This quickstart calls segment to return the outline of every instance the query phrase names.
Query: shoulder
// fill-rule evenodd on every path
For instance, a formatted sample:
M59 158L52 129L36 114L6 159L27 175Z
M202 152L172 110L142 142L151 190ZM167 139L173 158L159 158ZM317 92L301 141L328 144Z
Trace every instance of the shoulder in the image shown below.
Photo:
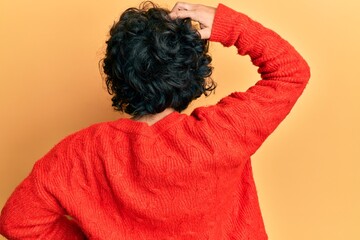
M91 125L76 131L64 137L56 144L54 146L51 150L52 151L57 150L55 151L63 150L76 147L80 147L79 144L82 145L87 144L97 137L97 135L101 134L102 133L101 129L106 128L107 123L97 123L92 125Z
M102 139L109 138L111 131L111 127L109 122L103 122L94 124L79 130L71 134L66 136L56 144L41 158L36 162L36 166L41 166L47 168L61 168L61 167L75 164L77 162L82 161L86 162L93 153L93 151Z

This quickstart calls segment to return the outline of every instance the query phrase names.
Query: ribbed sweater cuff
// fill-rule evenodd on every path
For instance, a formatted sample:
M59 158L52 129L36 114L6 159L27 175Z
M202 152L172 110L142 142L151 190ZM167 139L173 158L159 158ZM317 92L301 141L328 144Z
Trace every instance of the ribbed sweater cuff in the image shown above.
M212 28L212 32L210 38L211 41L219 42L227 47L231 46L235 44L238 49L238 54L243 55L248 54L248 51L252 49L256 43L257 45L260 37L268 30L260 24L250 18L246 15L242 13L236 11L222 4L219 4L215 15L214 22Z
M210 41L219 42L228 47L229 46L233 45L233 44L236 40L237 39L233 39L237 37L234 33L234 26L239 26L241 23L241 18L242 14L222 4L219 4L217 8L212 28L212 32L210 37Z

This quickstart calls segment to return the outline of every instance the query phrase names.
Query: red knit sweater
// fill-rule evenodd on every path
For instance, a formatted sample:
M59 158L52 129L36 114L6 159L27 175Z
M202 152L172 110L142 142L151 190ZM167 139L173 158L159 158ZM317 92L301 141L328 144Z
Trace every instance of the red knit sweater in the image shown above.
M220 42L225 46L236 46L240 55L250 55L252 61L259 69L262 79L245 92L236 92L224 98L214 106L196 108L190 116L174 112L153 125L126 119L96 124L67 137L36 163L31 173L17 188L4 207L0 220L0 233L11 239L122 239L127 240L150 239L218 240L233 239L267 239L261 214L251 168L250 157L260 146L266 138L287 115L302 92L309 78L309 67L291 45L275 33L244 15L219 4L215 17L211 40Z

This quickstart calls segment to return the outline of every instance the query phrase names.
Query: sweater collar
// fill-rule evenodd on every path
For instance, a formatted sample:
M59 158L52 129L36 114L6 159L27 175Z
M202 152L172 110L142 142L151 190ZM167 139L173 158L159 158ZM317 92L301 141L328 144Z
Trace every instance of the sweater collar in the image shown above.
M145 122L137 121L127 118L121 118L110 123L112 126L124 132L129 133L135 134L152 136L157 135L166 130L175 124L183 120L187 115L174 111L158 121L152 125L149 125Z

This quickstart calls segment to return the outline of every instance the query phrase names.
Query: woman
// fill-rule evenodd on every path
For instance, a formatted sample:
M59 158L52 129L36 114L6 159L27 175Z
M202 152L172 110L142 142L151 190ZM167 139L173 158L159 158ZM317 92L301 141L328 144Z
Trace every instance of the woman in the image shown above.
M67 137L36 163L31 173L17 188L4 207L0 220L0 232L10 239L231 239L267 239L260 210L251 168L250 157L288 114L305 87L310 76L308 65L290 44L273 32L248 17L221 4L217 8L178 2L170 12L155 6L138 9L128 9L111 29L103 66L109 91L113 96L113 107L131 114L134 118L96 124ZM208 79L211 73L211 59L207 53L207 39L228 46L236 46L240 55L249 55L254 65L258 66L262 79L245 92L236 92L224 98L214 106L196 108L189 117L180 113L192 100L215 89L215 83ZM191 24L190 19L201 24L198 32Z

